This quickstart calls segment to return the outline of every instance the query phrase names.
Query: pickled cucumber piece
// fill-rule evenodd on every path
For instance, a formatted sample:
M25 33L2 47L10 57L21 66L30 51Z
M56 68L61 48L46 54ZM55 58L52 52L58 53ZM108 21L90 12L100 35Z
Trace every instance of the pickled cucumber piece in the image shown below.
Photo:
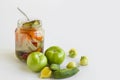
M29 29L38 27L40 25L40 21L38 20L34 20L32 21L31 21L23 23L23 26L21 26L25 29Z

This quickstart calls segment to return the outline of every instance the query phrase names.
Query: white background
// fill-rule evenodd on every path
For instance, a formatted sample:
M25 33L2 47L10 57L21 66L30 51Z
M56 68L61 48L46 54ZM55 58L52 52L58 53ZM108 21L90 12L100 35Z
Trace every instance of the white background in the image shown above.
M26 65L20 62L15 56L15 46L14 35L15 29L17 26L17 20L23 17L16 8L19 7L31 17L41 19L43 23L43 29L44 27L46 33L45 38L45 49L53 45L57 45L61 47L65 50L67 55L68 50L73 47L77 49L79 54L76 59L75 61L79 63L79 60L80 56L84 55L88 56L89 60L89 65L86 67L80 67L80 72L74 76L70 78L64 79L67 80L116 80L120 80L120 61L120 27L120 1L118 0L0 0L0 80L40 80L39 75L39 73L34 73L29 70ZM69 61L73 61L75 60L73 59L67 58L65 62L60 66L65 67L64 63L65 65Z

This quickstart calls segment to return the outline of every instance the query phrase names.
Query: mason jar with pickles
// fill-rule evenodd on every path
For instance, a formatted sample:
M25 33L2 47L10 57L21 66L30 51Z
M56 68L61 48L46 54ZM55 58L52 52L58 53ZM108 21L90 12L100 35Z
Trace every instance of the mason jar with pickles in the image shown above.
M26 62L28 55L32 52L36 51L43 52L44 44L44 31L42 27L41 22L40 20L19 20L18 22L18 26L15 31L15 47L16 55L21 61Z

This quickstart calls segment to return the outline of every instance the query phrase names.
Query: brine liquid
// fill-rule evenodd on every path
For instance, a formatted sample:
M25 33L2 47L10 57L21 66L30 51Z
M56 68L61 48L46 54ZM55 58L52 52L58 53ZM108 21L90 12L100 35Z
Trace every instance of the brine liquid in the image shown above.
M26 62L28 56L31 52L25 52L25 51L16 51L16 56L17 56L17 58L19 58L21 61ZM41 51L38 50L39 52L43 52L43 49ZM32 52L34 52L33 50ZM37 51L37 50L36 51Z
M20 60L25 62L27 59L28 55L32 52L36 51L43 52L44 42L44 36L41 31L33 30L27 30L21 29L17 29L15 32L16 38L15 42L16 41L15 45L16 45L15 49L16 47L16 55Z

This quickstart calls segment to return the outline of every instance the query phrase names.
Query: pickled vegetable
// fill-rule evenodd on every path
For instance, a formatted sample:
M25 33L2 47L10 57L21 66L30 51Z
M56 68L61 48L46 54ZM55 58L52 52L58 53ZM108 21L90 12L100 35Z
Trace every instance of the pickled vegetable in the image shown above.
M40 25L40 24L39 20L32 20L34 21L29 21L25 22L19 27L17 28L15 32L16 38L15 42L16 40L16 48L15 46L16 50L16 54L17 56L20 60L25 62L28 56L31 52L40 51L38 52L43 52L44 42L44 32Z
M39 20L35 20L31 21L23 23L23 24L22 28L27 29L31 29L38 28L40 24Z

